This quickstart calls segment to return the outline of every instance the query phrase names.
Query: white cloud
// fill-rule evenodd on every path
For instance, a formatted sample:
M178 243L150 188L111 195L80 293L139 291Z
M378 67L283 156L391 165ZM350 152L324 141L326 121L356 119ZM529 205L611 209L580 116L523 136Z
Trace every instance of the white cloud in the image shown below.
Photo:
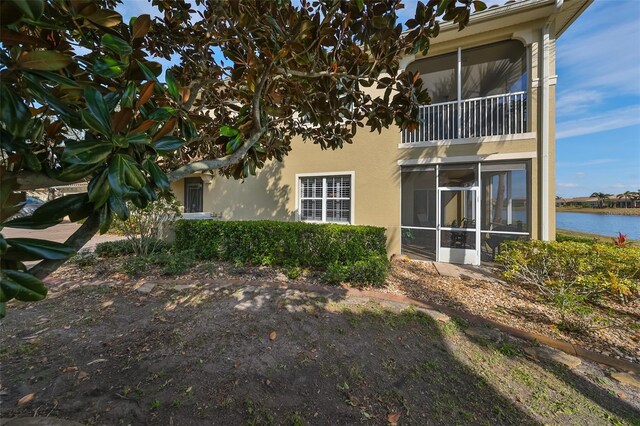
M576 177L581 178L585 177L588 174L585 172L577 172L575 173Z
M558 65L561 75L559 87L585 88L590 91L595 88L606 89L611 93L626 94L640 94L640 26L637 21L640 16L640 2L598 2L585 12L585 16L575 24L576 32L569 31L565 37L558 41Z
M557 182L557 187L562 188L576 188L580 186L576 183L567 183L559 182L558 184Z
M555 165L558 167L584 167L604 164L613 163L621 160L618 159L607 158L599 159L590 160L579 162L559 162ZM583 176L587 174L583 172L578 172L576 174L582 173Z
M602 102L605 95L602 91L584 89L586 90L566 90L557 94L556 108L558 116L566 116L584 113L594 106Z
M597 114L578 119L561 122L558 122L556 136L558 139L579 136L633 126L640 125L640 104L614 109Z

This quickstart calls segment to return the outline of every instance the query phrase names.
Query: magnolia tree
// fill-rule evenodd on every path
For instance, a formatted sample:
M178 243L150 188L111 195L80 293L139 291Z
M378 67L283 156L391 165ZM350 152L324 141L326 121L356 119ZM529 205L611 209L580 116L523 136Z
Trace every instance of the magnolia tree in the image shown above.
M399 69L399 61L404 54L427 53L430 39L438 34L440 20L455 21L461 28L467 24L471 11L485 8L482 2L470 0L433 0L418 3L413 18L399 23L398 13L403 7L401 0L326 0L295 3L288 0L236 0L152 1L148 7L157 9L159 18L142 15L125 22L117 11L117 0L5 0L0 3L0 170L2 177L0 199L0 227L43 229L59 223L65 217L84 223L63 245L45 240L0 237L1 269L0 314L9 299L40 300L47 294L42 280L98 232L106 233L114 217L128 219L127 201L142 209L170 189L170 183L193 173L215 171L227 177L244 178L253 174L269 160L280 161L290 151L292 138L300 137L326 149L337 149L351 142L359 127L378 132L392 125L409 130L417 126L418 106L430 101L418 75ZM21 207L23 191L50 187L76 181L88 181L88 192L49 200L30 217L10 220ZM163 72L157 58L172 59L175 65ZM42 260L28 270L24 261ZM366 90L373 85L379 96Z

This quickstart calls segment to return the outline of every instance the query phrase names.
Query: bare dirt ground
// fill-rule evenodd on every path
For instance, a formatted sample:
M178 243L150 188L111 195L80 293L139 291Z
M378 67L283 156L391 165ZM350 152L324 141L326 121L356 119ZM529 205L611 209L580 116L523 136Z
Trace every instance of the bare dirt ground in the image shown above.
M561 316L559 310L543 300L538 293L524 287L505 283L489 277L485 280L452 278L440 276L432 264L427 262L415 262L398 259L392 263L392 270L382 291L400 294L475 314L501 323L569 342L613 357L633 362L640 363L640 299L624 304L603 300L589 315L569 317L575 325L575 329L564 329L561 325Z
M390 273L384 285L378 291L403 295L427 302L470 313L527 331L542 334L590 349L612 357L640 363L640 299L626 304L603 301L600 306L595 306L590 314L578 317L569 317L576 326L571 329L562 328L560 311L554 306L543 300L535 291L520 286L501 282L494 273L487 275L486 279L480 279L477 273L460 278L440 275L431 262L408 261L400 256L392 260ZM324 285L320 274L313 271L307 271L295 280L288 279L284 273L276 268L241 265L214 261L197 263L179 278L195 282L212 279L240 279L316 285ZM54 274L54 278L66 282L76 282L84 280L102 280L106 277L114 277L125 281L131 279L121 272L123 258L101 259L87 268L68 264ZM152 267L143 274L148 279L162 279L162 271Z
M0 396L2 416L56 416L99 425L138 424L194 425L199 424L422 424L639 424L640 395L637 388L618 383L610 377L612 371L585 361L573 369L529 356L537 347L490 330L471 333L463 321L439 322L412 307L348 297L338 289L313 291L291 282L286 289L260 279L234 280L218 276L242 275L226 264L208 267L210 278L124 280L121 276L80 281L71 274L72 266L62 270L50 287L50 298L34 304L11 303L2 327L0 358L2 369Z

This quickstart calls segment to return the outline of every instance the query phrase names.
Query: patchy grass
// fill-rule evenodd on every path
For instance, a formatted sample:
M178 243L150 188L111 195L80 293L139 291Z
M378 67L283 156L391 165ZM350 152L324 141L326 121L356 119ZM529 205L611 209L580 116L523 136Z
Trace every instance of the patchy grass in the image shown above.
M32 416L36 411L89 424L208 424L283 425L386 423L397 415L400 424L587 424L592 425L638 424L639 396L608 378L609 372L587 362L573 370L527 358L525 350L530 345L519 340L477 341L460 332L470 325L458 318L443 324L413 307L344 298L339 294L322 294L230 282L203 284L181 291L172 290L175 282L159 282L152 295L142 295L125 286L55 289L57 297L32 305L14 304L3 324L0 356L3 362L3 416ZM48 329L37 336L37 344L21 339L34 333L29 324L46 315ZM15 401L32 392L36 394L34 402L18 406ZM107 298L115 302L106 308L100 308Z

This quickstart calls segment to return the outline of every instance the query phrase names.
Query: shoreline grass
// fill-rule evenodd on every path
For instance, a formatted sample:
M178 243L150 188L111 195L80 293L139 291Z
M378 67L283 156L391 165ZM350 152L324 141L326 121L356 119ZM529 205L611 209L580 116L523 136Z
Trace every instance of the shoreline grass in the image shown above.
M612 243L612 238L615 236L609 236L589 233L577 231L561 229L556 230L557 235L562 235L572 237L577 237L584 238L595 239L603 243ZM640 246L640 241L636 240L628 240L630 245L636 247Z
M597 214L612 215L635 216L640 216L640 208L608 208L610 207L602 208L576 207L564 206L559 206L555 208L557 212L587 213Z

